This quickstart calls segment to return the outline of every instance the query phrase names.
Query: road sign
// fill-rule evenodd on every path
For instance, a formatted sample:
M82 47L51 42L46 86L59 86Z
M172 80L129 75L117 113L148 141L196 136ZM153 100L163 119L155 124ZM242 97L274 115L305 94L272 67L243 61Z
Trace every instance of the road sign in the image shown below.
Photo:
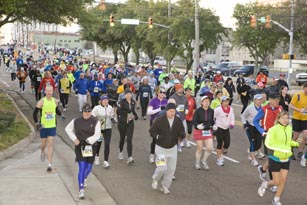
M140 21L139 23L139 19L121 19L121 24L134 25L139 25Z

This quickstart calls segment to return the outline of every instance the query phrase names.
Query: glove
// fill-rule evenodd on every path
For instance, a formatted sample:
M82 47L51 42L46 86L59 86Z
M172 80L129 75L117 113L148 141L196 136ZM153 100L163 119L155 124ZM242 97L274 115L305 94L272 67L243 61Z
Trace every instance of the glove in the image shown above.
M41 126L41 124L40 123L36 123L36 129L39 130L40 130Z
M234 125L230 124L229 127L231 129L235 128L234 127Z
M198 127L196 128L200 130L204 129L204 126L202 122L201 124L199 124L195 127Z
M161 106L160 108L161 110L165 110L166 107L165 106Z
M215 125L213 125L212 129L215 131L219 128Z

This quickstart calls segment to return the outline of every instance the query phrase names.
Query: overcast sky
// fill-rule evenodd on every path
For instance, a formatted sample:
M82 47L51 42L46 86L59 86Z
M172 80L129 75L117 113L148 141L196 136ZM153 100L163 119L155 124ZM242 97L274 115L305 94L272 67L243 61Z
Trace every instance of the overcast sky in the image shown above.
M242 3L242 4L250 2L254 2L256 0L200 0L200 7L205 8L209 8L215 11L217 16L220 16L221 23L226 27L233 27L235 22L234 19L231 18L233 11L234 8L237 3ZM61 32L77 32L79 29L78 25L73 25L70 27L66 28L61 26L60 31ZM106 2L122 2L125 0L106 0ZM175 1L176 0L171 0L171 2Z

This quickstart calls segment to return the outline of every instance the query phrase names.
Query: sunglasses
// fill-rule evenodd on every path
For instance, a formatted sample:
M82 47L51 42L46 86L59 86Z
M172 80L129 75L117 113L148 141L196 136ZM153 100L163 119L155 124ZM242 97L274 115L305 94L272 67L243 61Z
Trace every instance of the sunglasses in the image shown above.
M90 110L85 110L82 112L87 112L87 113L92 111Z
M162 94L166 94L166 92L161 91L158 93Z

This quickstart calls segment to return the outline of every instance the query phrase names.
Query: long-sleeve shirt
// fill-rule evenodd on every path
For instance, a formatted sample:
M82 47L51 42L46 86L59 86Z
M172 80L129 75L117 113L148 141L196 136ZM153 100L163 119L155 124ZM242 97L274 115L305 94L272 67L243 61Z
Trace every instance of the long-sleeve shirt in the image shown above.
M235 117L233 109L229 105L230 110L229 113L227 113L224 111L222 106L218 106L214 111L214 116L215 122L217 127L224 129L229 129L230 125L234 125L235 123Z
M101 93L103 88L103 84L99 81L91 80L88 84L88 91L89 91L91 96L100 96Z
M88 80L85 78L81 79L81 78L77 80L76 79L75 86L75 90L78 90L78 93L84 95L87 93L88 89Z
M112 129L112 122L111 120L114 116L114 112L112 106L108 105L105 107L101 105L98 105L94 107L91 113L92 115L93 116L97 118L100 122L101 126L101 130Z
M244 111L241 116L241 120L244 126L246 126L248 124L252 126L254 126L254 125L253 121L255 116L256 116L258 112L261 108L261 105L260 107L256 107L254 103L253 103L249 105L248 106Z

